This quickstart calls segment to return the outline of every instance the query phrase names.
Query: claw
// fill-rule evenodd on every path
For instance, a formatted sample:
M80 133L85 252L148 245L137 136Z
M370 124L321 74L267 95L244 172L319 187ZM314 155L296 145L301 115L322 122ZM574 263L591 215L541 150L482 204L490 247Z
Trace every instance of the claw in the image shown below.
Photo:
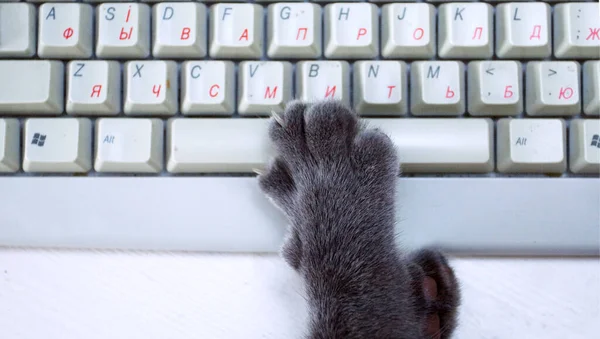
M265 173L263 171L259 169L254 168L251 170L255 173L260 176L261 175Z
M273 110L271 110L271 115L273 118L279 125L284 126L284 124L283 120L279 114Z

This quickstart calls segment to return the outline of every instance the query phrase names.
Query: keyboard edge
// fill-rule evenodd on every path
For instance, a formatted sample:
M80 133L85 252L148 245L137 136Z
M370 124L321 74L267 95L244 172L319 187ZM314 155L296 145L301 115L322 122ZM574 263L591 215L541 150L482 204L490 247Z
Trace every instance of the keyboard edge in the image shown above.
M260 192L255 178L247 177L0 177L0 233L0 246L65 248L218 252L277 252L286 232L286 219ZM430 245L439 246L450 254L501 255L600 256L600 181L596 178L402 178L398 183L398 238L402 248L409 249Z

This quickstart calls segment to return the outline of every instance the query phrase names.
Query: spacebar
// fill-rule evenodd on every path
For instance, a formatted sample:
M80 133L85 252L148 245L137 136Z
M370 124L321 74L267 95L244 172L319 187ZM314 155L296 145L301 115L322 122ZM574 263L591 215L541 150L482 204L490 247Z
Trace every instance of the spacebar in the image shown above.
M0 181L0 245L8 246L113 249L204 251L235 252L275 252L281 246L287 222L279 211L272 206L259 190L255 178L203 177L172 177L168 178L132 177L86 177L4 177ZM544 255L599 255L600 180L592 178L405 178L398 182L398 239L407 249L433 244L455 254Z

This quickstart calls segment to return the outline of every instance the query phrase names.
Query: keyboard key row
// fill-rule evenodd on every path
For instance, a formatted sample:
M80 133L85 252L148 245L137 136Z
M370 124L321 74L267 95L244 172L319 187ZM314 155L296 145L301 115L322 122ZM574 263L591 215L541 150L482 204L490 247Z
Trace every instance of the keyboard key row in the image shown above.
M270 119L172 118L166 122L156 118L100 118L95 121L95 142L93 138L92 120L85 118L29 118L24 121L22 143L24 148L22 161L20 148L21 140L20 128L18 119L0 119L0 172L17 172L21 165L25 172L60 173L84 173L92 171L109 173L159 173L166 169L169 173L250 173L255 169L263 168L273 154L267 131ZM570 172L600 174L600 120L572 119L569 131L569 153L567 153L567 126L563 119L499 119L494 139L494 122L488 118L456 119L366 119L371 126L380 128L390 136L396 145L406 173L489 173L495 170L502 173L528 173L561 174L567 171L567 154L569 154Z
M249 3L220 3L209 5L192 2L164 2L152 5L141 3L103 3L96 7L83 3L44 3L37 10L32 3L0 3L0 56L25 57L36 54L42 58L80 59L95 56L102 58L145 58L152 55L158 58L192 58L257 59L265 54L270 58L338 58L364 59L377 57L429 59L438 55L442 58L486 59L495 55L500 58L549 58L553 53L556 58L596 59L600 57L600 4L591 2L556 3L553 14L551 5L541 2L511 2L498 4L495 8L489 3L463 2L441 4L437 7L427 3L392 3L381 6L381 20L378 15L378 6L371 3L332 3L324 5L300 2L273 3L267 6ZM265 8L267 13L266 26L263 19Z
M133 60L121 65L118 61L82 60L71 61L65 66L61 61L39 60L0 60L0 74L13 81L0 83L0 114L55 115L65 112L72 115L143 115L172 116L180 112L185 115L231 115L237 112L245 116L268 115L272 111L281 112L288 101L295 97L306 100L335 98L353 106L359 114L401 116L410 113L416 116L459 116L467 113L473 116L513 116L525 112L531 116L573 116L582 113L600 116L600 61L587 61L582 65L573 61L531 61L526 64L524 81L521 62L515 61L473 61L467 64L459 61L416 61L410 64L400 61L358 61L353 64L354 72L351 78L351 64L345 61L300 61L295 65L286 61L244 61L240 63L237 78L233 61L185 61L179 67L175 61L157 61Z

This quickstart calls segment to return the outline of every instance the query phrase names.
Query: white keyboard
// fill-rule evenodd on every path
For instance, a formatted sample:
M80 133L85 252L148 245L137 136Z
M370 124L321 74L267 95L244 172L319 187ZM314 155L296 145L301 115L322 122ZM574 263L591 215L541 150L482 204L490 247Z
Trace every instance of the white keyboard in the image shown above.
M350 105L365 119L387 131L398 147L406 176L399 184L399 238L407 248L434 244L454 253L517 255L600 255L600 9L597 1L530 2L362 1L295 1L167 2L38 1L0 2L0 245L9 246L255 252L277 252L285 232L285 219L260 193L252 169L263 167L272 154L266 132L270 111L281 112L293 97L307 100L336 98Z

